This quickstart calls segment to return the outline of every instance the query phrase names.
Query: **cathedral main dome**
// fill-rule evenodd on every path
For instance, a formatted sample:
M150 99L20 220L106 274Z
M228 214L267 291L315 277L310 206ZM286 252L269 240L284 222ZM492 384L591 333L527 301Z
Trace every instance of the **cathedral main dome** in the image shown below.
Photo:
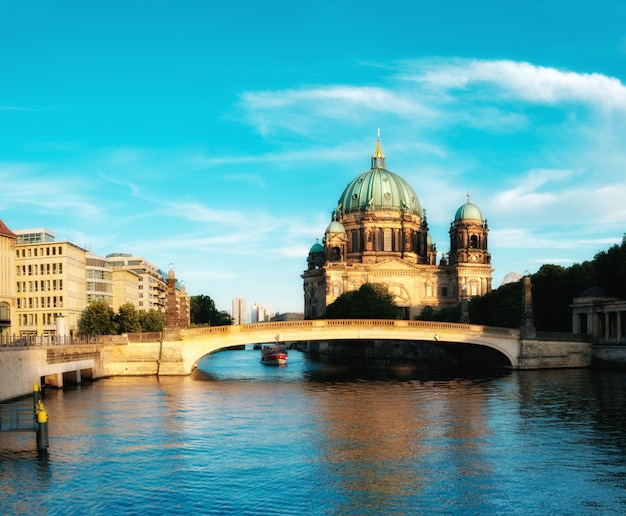
M385 168L385 158L381 150L379 137L376 151L372 157L372 165L371 169L362 173L350 182L341 195L338 202L338 209L345 214L352 212L363 212L373 210L379 210L398 211L421 216L422 210L416 193L406 180Z

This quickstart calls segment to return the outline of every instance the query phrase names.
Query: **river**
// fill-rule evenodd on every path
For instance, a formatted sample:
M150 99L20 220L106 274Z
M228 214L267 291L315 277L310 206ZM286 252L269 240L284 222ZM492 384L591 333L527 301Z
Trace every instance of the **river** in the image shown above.
M0 434L0 514L9 515L253 514L388 515L399 514L624 514L626 510L626 373L583 370L562 370L464 374L423 370L408 366L379 368L338 366L312 361L304 354L290 350L288 366L279 368L260 365L260 351L225 351L204 358L192 377L111 378L84 384L70 391L46 391L50 446L46 454L36 452L34 434Z

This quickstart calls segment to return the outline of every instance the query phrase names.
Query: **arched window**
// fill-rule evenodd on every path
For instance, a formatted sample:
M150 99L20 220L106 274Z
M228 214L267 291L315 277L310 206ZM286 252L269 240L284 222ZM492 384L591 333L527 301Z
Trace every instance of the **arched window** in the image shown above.
M476 235L471 235L470 240L470 248L476 249L479 248L479 237Z
M10 322L10 307L8 303L4 302L0 302L0 321L6 322Z

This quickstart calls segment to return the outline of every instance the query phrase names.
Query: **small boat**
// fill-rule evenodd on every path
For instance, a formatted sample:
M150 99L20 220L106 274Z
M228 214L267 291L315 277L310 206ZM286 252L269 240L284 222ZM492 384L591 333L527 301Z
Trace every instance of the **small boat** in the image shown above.
M262 344L261 347L262 354L261 358L261 362L266 365L286 365L288 353L285 345L280 343L280 335L275 336L276 344Z

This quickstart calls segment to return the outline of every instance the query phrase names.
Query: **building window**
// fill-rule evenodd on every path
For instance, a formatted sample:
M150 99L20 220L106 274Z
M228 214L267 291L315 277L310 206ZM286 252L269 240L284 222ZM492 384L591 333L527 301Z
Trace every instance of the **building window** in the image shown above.
M10 321L10 308L8 303L4 302L0 303L0 320L5 321Z
M351 232L351 251L354 252L358 252L359 250L359 231L355 230Z
M383 234L384 242L384 246L383 250L387 252L389 252L393 250L392 233L390 229L386 229Z

